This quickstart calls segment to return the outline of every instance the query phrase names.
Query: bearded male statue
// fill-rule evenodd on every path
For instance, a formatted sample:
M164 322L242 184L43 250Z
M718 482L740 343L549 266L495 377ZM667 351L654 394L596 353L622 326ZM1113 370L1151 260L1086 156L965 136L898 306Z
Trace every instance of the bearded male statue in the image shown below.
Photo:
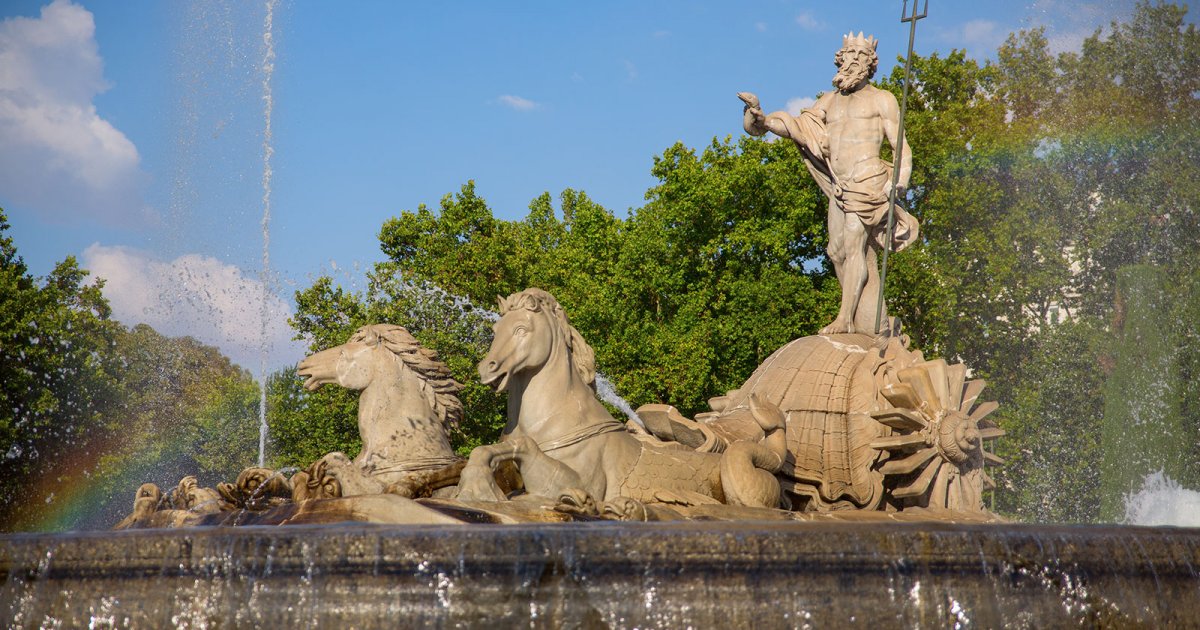
M834 91L822 95L812 107L795 116L783 111L764 114L755 95L745 92L738 94L745 104L743 121L746 132L759 137L768 131L793 141L800 149L807 168L828 199L828 253L843 292L837 319L821 330L821 334L850 333L874 334L879 297L877 255L886 245L887 214L893 179L893 166L879 157L884 136L895 151L899 127L899 107L892 93L880 90L869 84L878 64L877 40L861 33L844 35L842 48L834 56L838 71L833 80ZM897 203L895 214L895 229L891 245L898 252L918 238L918 222ZM911 151L906 141L902 147L896 198L902 198L911 174ZM880 320L881 334L888 334L886 312Z

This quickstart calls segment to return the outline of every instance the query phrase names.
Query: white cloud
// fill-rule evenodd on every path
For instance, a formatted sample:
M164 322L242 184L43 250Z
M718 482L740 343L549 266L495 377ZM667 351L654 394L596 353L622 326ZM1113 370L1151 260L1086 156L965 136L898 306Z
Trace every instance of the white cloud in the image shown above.
M262 348L266 348L269 369L296 362L303 355L304 345L290 339L293 333L286 321L292 313L290 305L273 293L266 294L266 331L263 335L263 285L259 279L247 276L241 269L206 256L188 254L166 263L159 261L138 250L117 246L103 246L96 243L83 252L83 264L93 276L105 279L104 293L112 306L114 318L127 325L145 323L167 336L191 336L204 343L216 346L236 363L258 373Z
M947 29L941 29L938 34L940 39L952 45L966 49L974 56L980 58L993 57L999 47L1008 36L1008 30L995 21L980 19L974 19Z
M962 30L963 37L967 42L985 41L989 42L1003 39L1007 34L996 22L983 19L975 19L969 21L963 25Z
M768 23L760 21L759 22L755 22L754 26L758 32L766 32L768 29Z
M24 206L58 222L88 218L102 224L133 225L155 218L142 199L141 190L146 179L136 147L123 133L98 115L92 99L109 87L103 77L103 61L99 54L92 13L68 0L57 0L42 9L39 18L14 17L0 21L0 139L0 192L5 202Z
M795 19L796 23L803 29L809 31L818 31L825 28L825 23L814 16L811 11L806 11L797 15Z
M1135 6L1133 2L1114 1L1104 2L1080 2L1076 0L1031 0L1022 11L1014 12L1007 24L981 19L976 19L947 28L932 27L937 39L952 46L966 49L973 57L995 59L996 52L1011 32L1019 29L1044 28L1050 54L1079 51L1084 40L1099 29L1106 32L1111 22L1127 20Z
M1074 52L1081 50L1083 41L1095 33L1097 29L1106 30L1112 21L1124 21L1132 11L1134 3L1095 3L1065 2L1061 0L1036 0L1027 10L1029 24L1034 27L1045 27L1048 46L1051 53Z
M632 61L628 60L624 60L623 62L626 72L628 79L632 80L638 78L638 70L636 65Z
M786 111L794 116L799 115L802 110L812 107L816 102L814 98L805 96L806 97L797 97L789 99L786 103Z
M529 111L539 108L540 104L536 102L519 96L506 94L499 96L497 100L502 104L518 111Z

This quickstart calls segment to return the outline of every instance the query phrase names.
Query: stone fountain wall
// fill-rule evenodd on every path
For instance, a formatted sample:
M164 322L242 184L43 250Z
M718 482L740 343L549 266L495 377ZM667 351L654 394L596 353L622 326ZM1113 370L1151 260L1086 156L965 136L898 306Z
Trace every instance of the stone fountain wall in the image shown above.
M1200 529L852 523L695 522L634 524L599 523L505 526L397 526L353 525L16 535L0 537L0 619L6 627L134 625L140 627L474 627L483 625L549 627L841 627L852 623L896 627L948 627L968 623L976 627L1112 626L1178 627L1193 624L1200 612Z

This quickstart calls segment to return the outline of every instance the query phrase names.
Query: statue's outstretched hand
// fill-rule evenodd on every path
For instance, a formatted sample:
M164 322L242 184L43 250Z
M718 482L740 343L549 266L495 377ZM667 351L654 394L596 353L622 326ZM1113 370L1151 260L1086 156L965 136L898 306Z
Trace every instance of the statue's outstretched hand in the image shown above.
M764 134L768 129L766 116L761 108L759 100L755 94L748 92L738 92L738 98L744 102L744 121L743 125L745 130L752 135L759 136Z

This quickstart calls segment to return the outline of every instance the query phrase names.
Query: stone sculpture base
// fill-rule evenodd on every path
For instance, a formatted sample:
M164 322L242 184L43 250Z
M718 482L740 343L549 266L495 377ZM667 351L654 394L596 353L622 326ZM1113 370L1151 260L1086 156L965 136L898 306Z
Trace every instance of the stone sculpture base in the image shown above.
M363 523L394 525L433 525L565 523L609 520L599 515L575 513L561 509L552 500L527 495L509 501L463 501L452 499L427 498L414 500L387 494L315 499L297 503L287 503L262 511L236 510L205 514L186 510L164 509L122 523L117 529L143 529L204 526L213 527ZM1004 520L989 512L961 512L932 508L913 508L899 512L849 510L834 512L794 512L775 509L715 504L690 506L654 504L646 507L646 520L659 522L693 520L706 521L789 521L998 523Z
M6 627L66 626L213 627L674 627L950 627L959 622L972 627L1179 627L1193 624L1200 606L1200 529L819 522L733 522L621 523L599 522L549 525L405 526L348 525L277 528L213 528L96 533L11 535L0 537L0 617Z

